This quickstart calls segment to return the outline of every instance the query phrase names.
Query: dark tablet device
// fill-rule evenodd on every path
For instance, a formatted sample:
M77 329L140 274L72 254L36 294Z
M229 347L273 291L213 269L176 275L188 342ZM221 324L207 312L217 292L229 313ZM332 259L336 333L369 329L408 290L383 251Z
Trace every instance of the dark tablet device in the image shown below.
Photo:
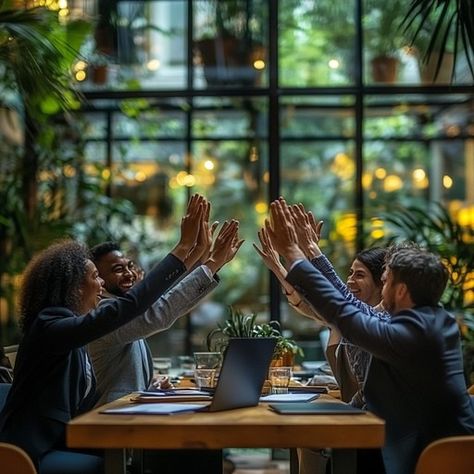
M273 410L280 414L342 414L340 415L349 414L363 414L367 413L363 410L344 403L328 402L319 401L314 403L309 403L305 402L299 403L284 403L270 404L269 407Z

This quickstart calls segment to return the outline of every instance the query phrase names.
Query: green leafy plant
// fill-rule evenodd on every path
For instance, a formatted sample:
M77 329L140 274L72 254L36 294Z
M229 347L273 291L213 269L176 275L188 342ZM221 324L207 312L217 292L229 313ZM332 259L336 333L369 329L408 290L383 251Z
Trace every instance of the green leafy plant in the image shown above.
M474 228L462 226L454 220L441 203L431 203L428 209L420 206L412 206L405 208L393 209L381 215L385 222L387 233L382 241L388 244L405 240L412 241L429 250L436 253L442 257L447 266L450 276L448 284L442 300L447 309L460 310L465 308L465 290L468 282L472 277L472 270L474 266Z
M295 341L284 336L281 331L279 322L275 321L270 321L267 323L257 324L257 314L254 313L245 315L240 311L229 308L230 315L228 319L209 332L207 336L207 346L209 351L222 351L226 346L230 337L267 337L276 338L277 340L273 358L277 359L281 357L286 353L303 356L304 355L302 350Z
M470 378L474 368L474 283L473 279L474 257L474 228L469 226L463 226L456 222L445 207L439 203L431 203L428 209L422 207L412 206L405 208L390 210L381 216L385 223L387 234L383 239L379 239L376 243L388 244L407 240L414 242L427 249L441 256L449 271L449 278L447 286L442 298L443 305L456 316L460 325L463 348L466 377Z
M421 52L424 56L424 60L428 61L433 54L440 52L436 68L435 77L439 73L442 63L444 53L450 50L450 43L453 43L454 66L459 53L464 49L466 58L472 76L474 79L474 69L472 59L474 52L474 11L472 0L411 0L410 6L402 21L406 34L410 36L412 44L416 44L418 38L429 32L429 41L425 41L426 45Z

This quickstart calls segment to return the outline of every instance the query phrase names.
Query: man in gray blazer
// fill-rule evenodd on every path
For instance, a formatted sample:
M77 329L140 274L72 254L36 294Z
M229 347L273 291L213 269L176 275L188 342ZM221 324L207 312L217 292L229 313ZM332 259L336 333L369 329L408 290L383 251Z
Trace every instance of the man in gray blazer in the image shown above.
M474 408L467 391L463 373L463 366L458 325L455 319L438 304L447 283L447 271L437 256L422 250L405 248L395 251L388 260L383 277L382 304L392 316L390 320L383 320L363 314L357 306L345 300L321 272L308 261L300 248L292 219L285 200L278 200L271 204L272 225L266 221L266 227L275 250L284 258L289 269L287 279L329 324L334 325L348 341L373 354L365 384L365 395L368 409L386 421L386 441L382 451L387 474L413 474L420 452L431 442L442 437L474 433Z
M90 343L88 348L97 380L98 405L114 400L134 391L147 389L152 381L153 369L151 354L145 338L167 329L180 317L190 312L196 304L218 285L216 272L233 258L243 241L239 241L237 234L238 224L235 220L225 223L215 240L213 248L205 250L206 262L193 270L161 297L141 316L115 331ZM106 242L92 248L91 252L100 276L104 281L105 298L120 297L136 284L137 273L132 266L132 261L122 253L118 245L112 242ZM224 247L222 243L230 232L236 232L232 245Z

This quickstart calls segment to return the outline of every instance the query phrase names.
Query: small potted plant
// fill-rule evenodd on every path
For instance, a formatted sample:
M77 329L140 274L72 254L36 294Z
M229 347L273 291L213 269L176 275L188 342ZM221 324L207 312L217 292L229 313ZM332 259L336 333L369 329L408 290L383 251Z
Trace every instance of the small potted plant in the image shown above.
M272 337L277 339L276 345L273 357L272 365L279 366L293 366L296 355L304 356L302 350L295 341L283 335L280 329L280 324L276 321L270 321L267 323L257 324L257 314L254 313L245 315L242 312L229 307L230 315L228 319L209 332L207 336L207 346L209 351L223 351L227 344L228 339L232 337Z
M400 61L400 50L403 45L403 38L401 33L399 17L403 2L400 0L393 0L389 2L378 0L369 0L367 3L367 12L364 16L363 21L364 29L366 33L366 45L371 58L370 61L373 82L386 83L394 83L397 78Z
M255 6L253 0L213 0L205 3L202 7L201 15L205 20L200 29L200 35L195 44L204 68L204 75L208 86L234 86L257 85L261 73L260 67L255 67L255 61L260 60L260 65L264 65L265 53L262 43L262 26L260 11L255 11Z

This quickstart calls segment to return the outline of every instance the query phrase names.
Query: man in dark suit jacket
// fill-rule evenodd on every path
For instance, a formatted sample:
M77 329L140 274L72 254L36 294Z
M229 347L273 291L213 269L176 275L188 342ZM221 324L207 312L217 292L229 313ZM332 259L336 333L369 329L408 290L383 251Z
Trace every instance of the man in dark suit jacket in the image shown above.
M319 271L307 260L299 247L294 227L285 200L279 200L271 204L272 225L267 221L266 226L275 249L286 261L289 271L287 279L329 324L336 326L346 340L373 354L365 385L365 393L368 409L386 421L386 440L383 455L387 474L409 474L414 471L419 454L431 442L442 437L474 433L474 408L465 384L458 326L455 319L438 304L447 283L447 271L437 256L418 249L400 249L390 256L383 278L382 304L393 317L386 321L364 315L357 307L347 302Z

